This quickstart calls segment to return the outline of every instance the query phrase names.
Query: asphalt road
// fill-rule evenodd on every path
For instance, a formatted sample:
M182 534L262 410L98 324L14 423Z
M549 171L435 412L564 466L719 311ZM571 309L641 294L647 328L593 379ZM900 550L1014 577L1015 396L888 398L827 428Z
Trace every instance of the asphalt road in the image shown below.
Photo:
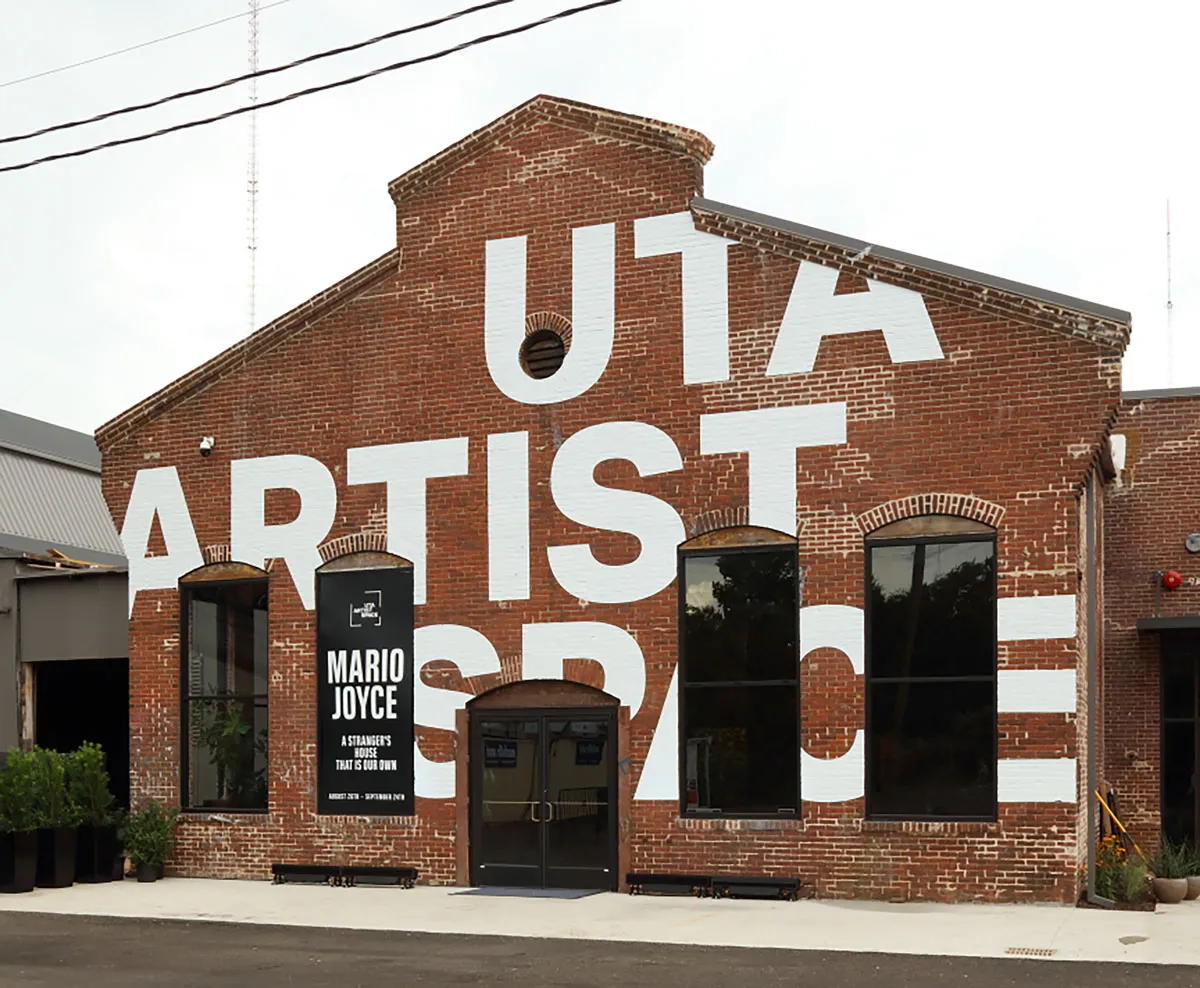
M1063 982L1109 988L1194 988L1200 980L1200 968L1078 963L1011 959L990 960L596 942L369 932L0 913L0 985L16 988L138 988L217 988L236 985L263 988L492 985L537 988L564 986L649 988L783 986L790 988L918 988L961 984L974 988L1062 988Z

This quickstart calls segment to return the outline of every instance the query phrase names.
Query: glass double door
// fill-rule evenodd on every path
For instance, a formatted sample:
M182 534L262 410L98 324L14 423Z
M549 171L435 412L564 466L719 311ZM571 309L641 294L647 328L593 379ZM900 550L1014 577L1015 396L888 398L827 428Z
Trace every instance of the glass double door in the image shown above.
M616 795L615 720L610 712L591 710L482 712L471 716L471 882L477 886L616 889Z

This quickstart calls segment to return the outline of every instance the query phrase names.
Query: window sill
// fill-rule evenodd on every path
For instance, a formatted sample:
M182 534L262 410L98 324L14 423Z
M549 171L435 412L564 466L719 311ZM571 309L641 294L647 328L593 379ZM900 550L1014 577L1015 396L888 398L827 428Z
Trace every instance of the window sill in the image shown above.
M961 820L934 820L864 819L860 825L863 833L906 833L932 835L953 835L972 836L998 835L1000 831L999 821Z
M256 823L265 820L269 815L269 811L265 809L240 809L208 807L200 808L182 808L181 813L181 821L194 822L229 823L237 823L241 822Z
M802 819L791 817L769 818L709 817L679 817L674 821L675 829L705 831L719 830L730 831L800 831L804 826Z

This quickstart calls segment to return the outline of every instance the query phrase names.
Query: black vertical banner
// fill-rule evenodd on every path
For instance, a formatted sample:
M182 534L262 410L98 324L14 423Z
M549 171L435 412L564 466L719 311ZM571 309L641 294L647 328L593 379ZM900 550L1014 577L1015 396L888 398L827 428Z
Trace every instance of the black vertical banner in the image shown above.
M409 567L319 572L317 576L318 813L343 815L409 815L414 812L413 645L413 570Z

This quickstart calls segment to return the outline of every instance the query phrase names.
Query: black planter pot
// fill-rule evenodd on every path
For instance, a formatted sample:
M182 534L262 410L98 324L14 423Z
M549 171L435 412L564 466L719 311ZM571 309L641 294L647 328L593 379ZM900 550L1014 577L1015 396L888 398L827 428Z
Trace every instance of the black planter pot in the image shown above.
M140 883L154 882L163 877L163 865L154 865L146 863L138 863L136 869L137 881Z
M8 832L0 833L0 893L15 893L33 891L36 881L38 850L38 837L36 831L14 833Z
M44 828L37 831L37 856L36 883L39 888L57 888L68 887L74 883L76 864L76 854L77 832L74 827L62 827L53 829Z
M120 846L115 825L96 826L84 824L78 828L75 873L75 880L82 883L95 883L112 881L122 878L122 863L119 859Z

